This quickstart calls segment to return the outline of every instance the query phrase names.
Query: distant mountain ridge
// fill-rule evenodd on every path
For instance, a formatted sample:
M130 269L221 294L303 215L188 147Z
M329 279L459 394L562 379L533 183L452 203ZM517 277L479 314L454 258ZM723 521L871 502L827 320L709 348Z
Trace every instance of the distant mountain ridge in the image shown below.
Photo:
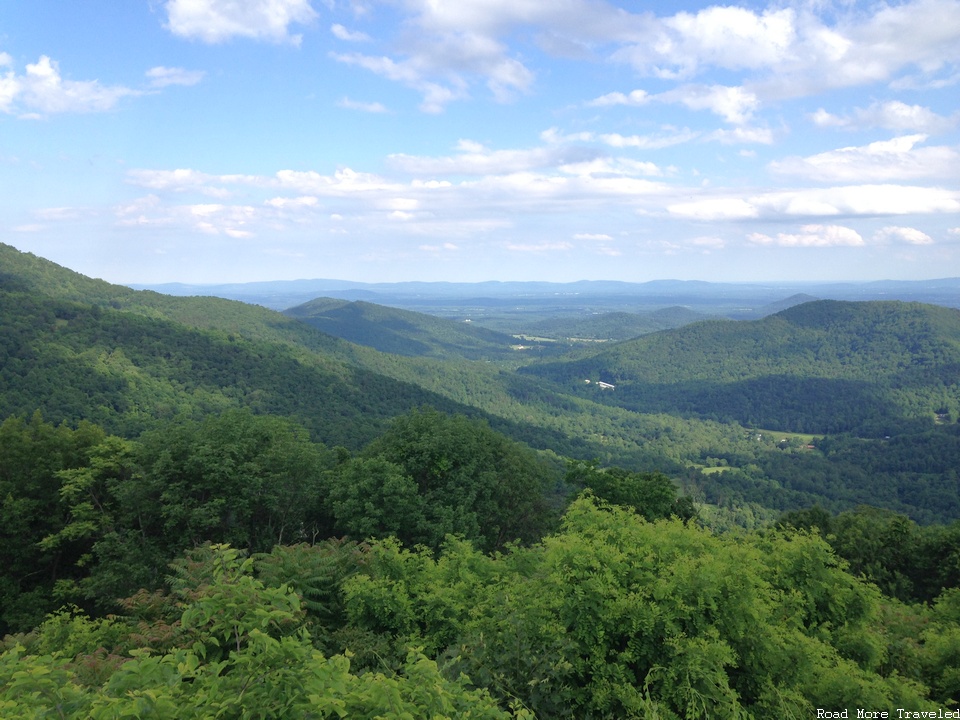
M799 293L827 299L868 300L898 299L960 307L960 277L917 281L895 281L887 280L857 283L813 283L791 282L728 283L685 280L656 280L644 282L607 281L581 281L565 283L544 282L494 281L470 283L432 282L367 283L328 279L190 285L178 283L130 285L136 289L146 289L173 295L211 295L250 302L281 310L299 305L321 296L350 300L367 300L381 304L409 307L425 302L454 297L463 299L496 298L541 298L569 299L585 296L647 299L665 306L690 304L686 301L743 302L755 307L775 302Z
M960 408L960 310L930 305L893 301L855 302L824 300L800 304L756 321L705 321L600 348L589 357L541 363L522 370L584 393L583 380L601 381L616 386L616 393L606 395L604 400L640 412L671 412L776 429L804 432L870 431L875 433L909 418L929 418L944 411L956 418Z

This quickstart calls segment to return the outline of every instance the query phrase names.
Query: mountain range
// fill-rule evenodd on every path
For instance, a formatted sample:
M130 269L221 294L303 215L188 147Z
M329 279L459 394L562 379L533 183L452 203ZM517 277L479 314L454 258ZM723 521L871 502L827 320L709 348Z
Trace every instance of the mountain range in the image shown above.
M673 304L638 312L585 312L593 301L556 300L554 285L485 283L490 298L510 308L520 290L535 292L552 314L501 314L498 324L515 321L515 332L494 331L478 321L467 322L356 300L314 297L281 313L253 303L213 297L172 295L112 285L0 244L0 417L40 412L53 422L92 422L130 438L171 417L201 417L239 407L295 419L323 444L359 448L380 435L393 417L420 406L483 418L493 427L555 459L574 458L635 469L664 471L712 511L715 522L749 523L772 512L818 504L837 511L864 503L895 509L923 522L960 518L956 468L960 463L960 312L944 304L890 301L810 300L824 290L799 295L785 287L737 286L737 293L753 292L749 308L725 286L707 283L647 283L648 299L700 293L717 314ZM482 288L410 283L402 287L445 308L468 302L454 293ZM872 284L869 292L955 293L959 281L945 280L923 284ZM621 283L578 283L565 288L612 293L639 287ZM544 334L542 343L513 338L530 331ZM737 308L760 319L731 319ZM572 309L564 319L554 311L560 306Z

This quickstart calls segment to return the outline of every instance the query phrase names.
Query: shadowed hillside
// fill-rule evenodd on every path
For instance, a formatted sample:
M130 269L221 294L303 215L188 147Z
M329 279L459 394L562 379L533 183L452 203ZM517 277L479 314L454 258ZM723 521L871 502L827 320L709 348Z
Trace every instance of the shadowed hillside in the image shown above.
M331 335L384 352L408 356L450 358L457 357L476 360L512 358L518 353L511 347L518 343L512 336L481 327L468 322L459 322L420 313L392 308L361 301L352 302L327 298L320 298L284 311L284 314Z

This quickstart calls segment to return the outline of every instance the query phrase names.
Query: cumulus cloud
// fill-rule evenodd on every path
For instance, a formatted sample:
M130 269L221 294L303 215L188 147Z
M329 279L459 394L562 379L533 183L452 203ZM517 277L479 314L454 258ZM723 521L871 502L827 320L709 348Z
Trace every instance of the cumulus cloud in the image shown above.
M948 68L960 58L960 4L953 0L915 0L894 5L876 5L862 11L853 10L842 15L832 28L811 15L805 15L798 27L797 41L783 61L772 67L773 72L762 84L765 93L779 97L796 97L827 89L848 87L890 81L905 70L917 70L928 77Z
M81 113L109 111L124 97L139 95L140 91L122 86L106 86L97 81L77 81L65 79L61 75L58 62L43 54L36 63L26 65L24 74L18 76L13 69L7 70L0 80L0 111L29 118L35 118L58 113ZM0 57L0 67L12 67L12 58L4 52Z
M645 42L627 45L616 52L616 59L627 62L642 72L665 78L679 78L693 76L700 67L707 65L733 70L770 67L787 56L795 42L797 33L795 12L791 9L769 10L759 14L744 8L725 6L712 6L694 14L682 12L659 21Z
M913 245L926 245L933 244L933 239L925 233L915 228L909 227L891 226L887 226L876 232L873 237L873 240L879 242L901 242Z
M317 16L308 0L245 0L241 3L234 0L167 0L165 5L168 18L167 28L176 35L209 43L220 43L236 37L299 44L303 36L289 33L289 27L294 24L310 24Z
M865 245L863 238L853 229L844 226L811 224L802 226L799 233L779 233L774 236L757 233L752 233L747 236L751 242L761 245L776 245L782 247L822 247L845 246L861 246Z
M953 73L960 56L960 4L954 0L914 0L891 6L882 4L862 9L853 4L831 16L815 14L815 8L774 8L761 11L743 7L714 5L694 13L683 11L667 17L646 17L639 27L631 25L633 38L620 34L620 46L610 54L613 60L626 63L642 74L665 80L687 80L714 69L748 75L743 92L752 94L757 102L747 109L754 110L760 102L812 94L827 89L887 82L896 85L900 73L913 70L929 78L939 73ZM934 131L935 117L903 117L903 108L891 105L868 112L879 126ZM636 96L613 92L589 101L590 106L633 105L648 102L652 97L639 90ZM728 110L725 118L739 117Z
M858 108L848 115L834 115L821 108L811 116L812 122L821 127L835 127L847 129L857 129L879 127L900 132L911 131L930 134L946 131L957 125L959 115L949 118L936 114L928 108L918 105L908 105L899 101L876 102L865 108Z
M759 100L755 94L741 87L734 87L719 85L704 86L698 85L685 85L658 95L655 98L664 102L676 102L694 110L708 110L721 117L726 121L733 124L742 124L748 121L753 113L759 106Z
M504 40L520 27L532 28L539 48L567 56L590 54L593 46L639 38L646 19L644 15L630 13L601 0L566 0L562 3L544 3L539 0L459 0L455 2L433 2L429 0L404 0L400 3L409 13L393 43L397 54L380 58L351 55L334 55L339 61L351 63L413 88L425 96L420 108L427 112L439 112L450 102L471 96L470 88L479 82L485 84L496 100L504 102L530 90L536 75L521 54L513 50Z
M544 3L539 0L459 0L455 2L397 0L405 14L391 43L391 56L339 54L335 58L411 87L423 95L422 110L439 113L448 103L470 97L474 86L483 82L500 102L529 91L537 76L534 58L517 47L526 38L532 38L540 50L568 57L595 57L626 63L646 77L687 82L712 70L745 77L739 85L691 84L656 94L642 88L612 92L585 101L588 107L638 107L654 101L682 103L690 109L711 111L733 124L744 124L767 101L811 94L827 89L885 82L895 84L908 70L929 77L954 72L960 53L960 4L955 0L909 0L894 6L880 4L864 8L849 2L835 12L817 14L816 3L760 9L717 4L695 12L683 11L659 17L648 11L634 13L601 0L567 0L562 3ZM887 102L852 120L897 129L931 132L941 123L935 118ZM347 42L367 40L367 36L335 23L330 32ZM824 123L847 121L827 113L820 117ZM296 0L274 0L283 7Z
M918 134L898 137L891 140L871 143L865 146L844 148L806 157L790 157L771 163L769 167L772 172L826 182L901 180L921 178L955 178L960 158L957 148L942 146L916 147L927 140L927 135Z

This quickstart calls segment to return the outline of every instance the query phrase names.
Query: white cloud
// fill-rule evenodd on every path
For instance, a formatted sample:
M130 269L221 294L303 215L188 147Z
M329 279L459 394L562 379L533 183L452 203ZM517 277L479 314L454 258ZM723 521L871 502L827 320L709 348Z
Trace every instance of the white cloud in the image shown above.
M316 208L319 204L318 198L311 196L301 196L292 198L286 197L278 197L267 200L265 204L278 209L289 209Z
M854 230L845 226L812 224L802 226L799 233L778 233L775 237L759 233L752 233L747 236L751 242L761 245L775 245L783 247L823 247L846 246L861 246L865 245L863 238Z
M302 36L289 34L289 26L293 24L310 24L317 16L308 0L167 0L168 29L176 35L209 43L218 43L237 37L276 42L286 42L299 45Z
M878 216L960 212L960 191L912 186L883 184L845 186L817 189L805 189L767 193L749 198L766 216L789 215L798 216L851 215Z
M645 91L641 89L631 91L628 95L621 92L612 92L596 98L587 102L587 106L596 107L603 107L621 105L632 106L636 107L646 104L650 101L650 95Z
M722 238L714 236L699 236L694 238L690 241L692 245L710 250L718 250L726 247L726 241Z
M667 204L666 211L676 217L702 221L731 221L749 219L775 219L796 217L871 216L947 213L960 211L960 191L899 185L852 185L827 188L784 190L736 195L724 190L716 194L705 191L702 197Z
M335 53L331 55L338 62L358 66L392 81L399 82L420 92L423 96L420 108L424 113L440 113L449 102L467 97L467 82L458 76L450 77L446 85L426 79L430 75L417 67L416 63L409 61L398 62L386 56L376 57L357 53L343 54Z
M734 124L746 123L761 103L754 93L742 87L718 85L704 85L688 84L661 93L651 94L639 89L626 94L619 92L614 92L592 99L585 104L589 107L632 106L636 107L655 102L681 104L692 110L708 110Z
M568 242L545 242L534 243L506 243L505 248L511 251L529 253L540 253L562 251L568 250L573 248L572 244Z
M332 34L338 39L349 42L367 42L371 40L370 36L363 32L351 31L339 24L333 24L330 29Z
M610 241L614 239L608 234L596 233L577 233L573 235L574 240L597 241Z
M258 209L252 206L209 203L186 205L163 206L152 198L145 198L140 202L124 207L118 207L115 211L119 225L179 225L196 232L211 235L226 235L235 239L252 237L256 234L248 227L259 219Z
M378 102L369 102L357 101L345 97L337 102L338 107L376 114L388 113L390 111L382 104Z
M917 134L871 143L865 146L844 148L806 157L790 157L770 163L771 172L827 182L901 180L921 178L955 178L960 161L960 154L956 148L943 146L915 147L926 140L927 135Z
M395 41L396 57L362 59L355 56L334 56L342 62L350 62L418 90L424 95L423 111L439 112L447 103L468 97L470 88L477 82L484 83L498 101L507 101L529 90L536 75L520 54L503 41L521 27L533 28L538 48L581 57L592 52L592 46L639 37L646 16L630 13L601 0L565 0L561 3L545 3L540 0L458 0L454 2L436 2L432 0L399 0L399 4L410 12ZM391 72L385 60L404 69L403 73Z
M685 130L674 131L659 135L632 135L626 136L616 133L599 134L596 139L609 146L616 148L633 148L643 150L652 150L661 149L689 142L701 136L697 131Z
M179 67L173 68L160 66L149 69L145 74L150 81L151 87L160 88L172 85L187 86L195 85L202 81L206 73L203 71L189 71Z
M274 178L257 179L257 183L275 184L280 187L311 195L341 197L360 194L372 194L380 192L401 192L406 188L403 184L388 181L374 174L358 172L348 168L341 168L332 175L323 175L314 171L302 171L282 170L277 172Z
M878 4L865 11L851 10L841 15L835 27L829 27L812 15L804 15L798 26L798 40L783 61L772 67L770 77L762 83L764 94L779 97L793 97L806 95L832 88L840 88L892 81L899 72L914 69L929 77L948 68L960 58L960 4L954 0L915 0L894 5Z
M944 132L957 125L958 116L947 118L933 112L928 108L918 105L908 105L899 101L888 101L883 103L877 102L865 108L857 108L851 115L841 116L834 115L821 108L811 116L813 123L821 127L836 127L848 129L879 127L896 131L910 131L926 133Z
M809 95L828 89L887 82L897 86L899 72L916 71L923 77L926 87L957 81L956 64L960 57L960 4L955 0L913 0L894 5L880 4L861 7L849 1L828 14L815 3L790 3L794 6L757 11L743 7L714 5L693 13L686 11L660 18L630 15L629 31L608 36L607 41L620 43L610 56L615 61L628 63L641 74L667 80L688 79L715 69L749 74L745 89L761 101ZM612 93L589 101L594 106L630 104L649 99L639 94L634 102L622 93ZM948 74L947 79L936 80L937 73Z
M766 68L776 64L788 56L796 40L797 29L795 12L791 9L769 10L759 14L744 8L724 6L713 6L702 10L695 15L685 12L657 21L644 41L623 47L614 54L615 59L628 62L641 72L666 78L692 77L702 66L714 66L732 70Z
M189 169L162 170L132 169L127 172L127 183L158 191L182 193L192 191L213 197L224 198L230 196L231 191L227 186L261 184L260 180L254 176L234 175L212 175Z
M597 157L598 153L581 148L558 145L524 150L490 150L477 143L462 139L457 147L464 152L454 156L438 157L422 157L399 154L388 155L390 166L412 175L501 175L564 165L591 160Z
M876 232L873 237L874 241L881 242L898 241L913 245L928 245L933 243L933 239L925 233L917 229L911 227L887 226Z
M667 211L672 215L697 220L729 220L755 218L759 216L758 208L752 203L741 198L729 197L722 197L718 198L708 198L671 204L667 206Z
M66 80L61 76L58 63L44 54L33 64L27 64L23 75L18 75L11 69L0 79L0 111L29 118L35 118L58 113L73 113L102 112L112 109L122 97L140 95L139 91L121 86L106 86L97 81L78 81ZM1 66L10 66L13 60L5 54Z
M676 102L694 110L708 110L721 117L726 121L733 124L742 124L748 121L760 104L757 96L744 88L719 85L704 86L700 85L685 85L658 95L654 98L663 102Z
M783 58L793 43L796 35L794 11L790 9L768 10L759 15L745 8L726 6L712 6L700 11L695 16L684 11L664 21L664 26L673 32L674 38L663 38L685 57L684 64L705 63L731 69L768 67Z
M774 143L774 137L773 133L769 128L751 127L736 127L727 129L719 129L705 135L704 139L710 141L716 141L726 145L750 143L770 145Z

